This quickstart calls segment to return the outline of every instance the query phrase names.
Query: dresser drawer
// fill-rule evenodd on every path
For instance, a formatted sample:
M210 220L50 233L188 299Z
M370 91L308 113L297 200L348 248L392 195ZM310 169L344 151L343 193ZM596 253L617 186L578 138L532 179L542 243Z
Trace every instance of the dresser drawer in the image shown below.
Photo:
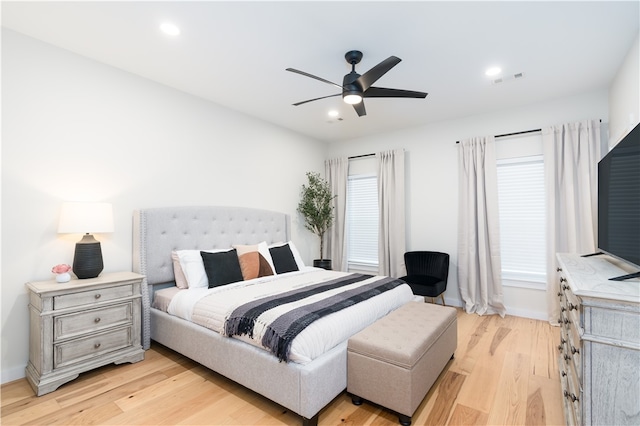
M117 329L111 330L85 337L57 344L54 345L54 368L58 368L107 353L128 347L132 345L132 328L129 326Z
M105 288L104 288L81 292L67 294L54 297L54 308L56 310L100 303L104 302L133 296L134 292L133 285L131 284Z
M61 315L54 318L54 342L83 334L102 330L111 327L119 325L127 325L132 323L133 307L132 301L121 304L74 313L65 315Z

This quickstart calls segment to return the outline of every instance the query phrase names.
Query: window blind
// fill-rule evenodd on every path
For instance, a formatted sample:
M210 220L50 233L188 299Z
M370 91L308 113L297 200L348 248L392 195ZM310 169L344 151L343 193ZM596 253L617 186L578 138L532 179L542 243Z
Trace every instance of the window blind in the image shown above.
M378 208L377 179L375 175L354 175L348 177L347 194L347 233L347 259L350 270L365 270L369 269L377 271L378 261Z
M546 272L546 204L544 184L544 165L542 156L533 156L498 160L498 192L501 254L503 279L536 282L545 282Z

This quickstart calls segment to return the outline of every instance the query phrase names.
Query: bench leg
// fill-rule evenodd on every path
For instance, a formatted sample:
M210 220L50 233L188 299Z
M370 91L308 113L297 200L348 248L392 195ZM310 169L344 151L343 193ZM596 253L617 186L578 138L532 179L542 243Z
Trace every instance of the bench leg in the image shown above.
M399 415L399 423L403 426L410 426L411 424L411 418L412 417L400 414Z
M358 406L362 405L363 401L363 399L362 398L355 395L351 395L352 401L353 404L357 406Z
M305 417L302 416L302 426L317 426L318 422L319 414L318 412L316 415L309 419Z

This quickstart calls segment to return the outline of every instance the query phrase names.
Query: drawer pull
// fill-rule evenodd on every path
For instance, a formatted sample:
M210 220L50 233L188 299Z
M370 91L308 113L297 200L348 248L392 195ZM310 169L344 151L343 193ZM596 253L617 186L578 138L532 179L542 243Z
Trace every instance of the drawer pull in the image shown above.
M579 349L575 348L576 347L571 346L571 353L574 354L578 353L578 354L580 353Z
M566 291L567 290L569 289L569 286L565 285L562 285L562 289Z
M561 276L560 281L562 283L567 281L567 279L563 277L562 277Z
M101 298L101 294L99 293L95 295L95 299L100 299Z
M95 323L99 323L101 320L101 318L99 317L95 318L94 321Z
M561 272L562 270L562 268L558 267L557 266L557 270L556 268L557 272Z
M96 349L100 348L101 344L102 343L97 343L95 344L94 345L94 349Z
M578 309L578 305L575 305L571 303L569 303L569 308L570 312L572 310L576 310Z

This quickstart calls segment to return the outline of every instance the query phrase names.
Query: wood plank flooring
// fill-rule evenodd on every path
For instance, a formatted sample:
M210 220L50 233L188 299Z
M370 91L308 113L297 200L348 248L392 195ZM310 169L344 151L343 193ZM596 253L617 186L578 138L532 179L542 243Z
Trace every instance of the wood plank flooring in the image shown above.
M24 378L0 387L0 423L6 425L300 425L300 418L279 405L156 343L152 343L151 349L145 353L145 360L138 363L106 366L83 374L77 379L44 396L36 397ZM454 360L450 361L412 418L414 425L564 425L560 382L558 375L556 346L559 339L559 330L545 322L510 316L505 317L469 315L458 310L458 346ZM380 407L366 403L355 407L346 393L342 393L320 413L319 425L398 425L398 418Z

